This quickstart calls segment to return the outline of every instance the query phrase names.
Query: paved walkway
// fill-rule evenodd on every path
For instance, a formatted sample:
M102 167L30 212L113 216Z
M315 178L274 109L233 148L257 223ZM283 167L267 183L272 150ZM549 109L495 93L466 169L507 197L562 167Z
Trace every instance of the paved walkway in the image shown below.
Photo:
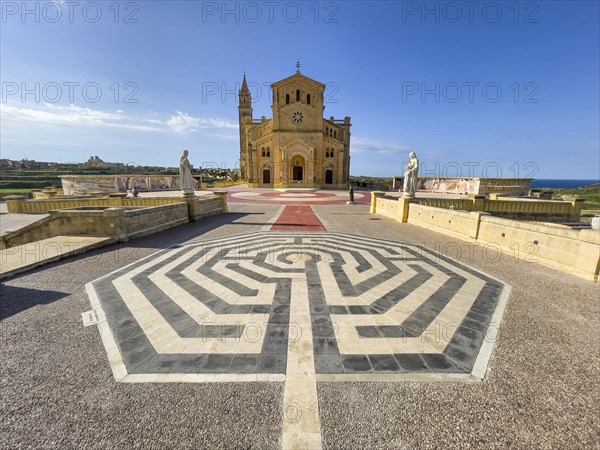
M338 205L345 204L349 199L349 193L345 190L328 190L298 189L254 189L246 191L240 191L240 189L228 192L228 202L233 203L266 204L305 205L309 204L316 205ZM369 191L358 191L354 193L356 203L369 204L371 199Z
M58 236L14 247L0 251L0 279L7 278L19 273L27 271L44 264L55 261L105 245L111 242L112 238L105 236L72 236Z
M595 332L599 326L598 285L533 263L514 262L512 255L490 254L486 249L368 213L368 205L307 206L326 230L307 232L269 231L289 206L232 204L228 214L72 258L2 283L2 431L0 443L3 447L55 445L61 447L115 447L146 446L264 448L298 447L351 448L532 447L592 447L597 444L599 392L594 389L600 363ZM82 326L81 313L90 310L90 297L101 328ZM501 315L508 285L513 286L503 319ZM485 376L483 383L456 383Z
M14 231L36 222L48 216L48 214L21 214L7 213L5 214L0 214L0 233L6 233Z
M283 210L277 218L274 224L270 229L272 231L298 231L302 232L307 231L326 231L326 228L314 212L310 206L293 206L285 206Z

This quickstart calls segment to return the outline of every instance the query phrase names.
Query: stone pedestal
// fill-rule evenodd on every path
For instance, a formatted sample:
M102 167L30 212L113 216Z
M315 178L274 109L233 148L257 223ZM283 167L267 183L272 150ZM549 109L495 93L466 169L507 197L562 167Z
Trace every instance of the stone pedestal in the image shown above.
M417 199L413 196L411 197L402 197L397 201L399 202L398 209L398 221L402 223L407 223L409 214L409 207L410 203L415 203Z
M106 234L118 237L121 242L126 241L125 212L124 208L116 207L112 207L104 210L102 214L106 218L108 222Z
M214 191L213 194L221 199L222 207L222 213L228 213L227 195L227 191Z

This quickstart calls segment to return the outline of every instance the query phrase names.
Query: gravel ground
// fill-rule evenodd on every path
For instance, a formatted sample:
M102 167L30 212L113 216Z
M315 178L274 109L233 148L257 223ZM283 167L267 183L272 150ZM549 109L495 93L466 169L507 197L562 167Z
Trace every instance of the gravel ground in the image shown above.
M91 308L84 287L85 283L165 247L197 237L210 237L256 231L278 210L278 206L263 206L258 214L245 214L246 207L240 206L237 213L214 217L200 223L189 224L148 237L95 251L46 266L0 284L1 352L0 364L2 409L0 415L0 448L258 448L279 448L281 444L283 383L145 384L115 384L97 327L83 328L81 314Z
M329 231L346 232L427 245L502 280L511 285L512 289L490 364L490 370L484 382L475 384L443 383L319 383L318 388L324 448L600 448L600 285L530 262L516 262L512 254L499 255L492 249L456 240L447 236L378 216L381 220L373 220L366 207L355 206L351 221L345 207L315 208L317 214L327 222Z
M366 205L314 206L329 230L424 244L501 279L513 287L491 362L491 370L483 383L318 383L323 443L326 448L469 448L474 447L599 448L600 437L599 340L600 328L599 285L534 263L515 262L512 255L501 255L421 228L370 215ZM1 377L0 448L279 448L281 444L283 383L169 384L115 384L97 328L82 326L81 313L91 308L83 284L154 252L179 242L259 231L278 210L278 205L229 205L232 213L71 258L0 283L0 373Z

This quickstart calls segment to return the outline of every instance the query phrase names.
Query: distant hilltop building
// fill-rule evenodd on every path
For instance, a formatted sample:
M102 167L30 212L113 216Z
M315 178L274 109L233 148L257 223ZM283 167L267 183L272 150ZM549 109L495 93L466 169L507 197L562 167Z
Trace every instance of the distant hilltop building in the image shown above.
M99 167L103 167L108 165L100 158L96 155L97 156L90 156L90 158L84 164L88 166Z
M308 188L317 187L345 188L348 184L350 169L350 116L340 120L323 118L325 85L301 74L299 63L295 74L271 85L273 102L273 119L253 119L252 100L245 74L239 96L240 163L241 177L251 187L304 187Z

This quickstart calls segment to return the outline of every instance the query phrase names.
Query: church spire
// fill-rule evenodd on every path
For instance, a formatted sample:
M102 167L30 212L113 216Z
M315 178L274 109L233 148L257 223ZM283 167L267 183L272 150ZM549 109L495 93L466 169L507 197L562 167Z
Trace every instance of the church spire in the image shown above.
M241 88L239 92L239 101L238 105L240 116L240 123L244 121L247 118L252 119L252 97L248 86L245 71Z
M241 89L240 94L245 94L249 95L250 94L246 79L246 74L244 70L244 73L242 85Z

